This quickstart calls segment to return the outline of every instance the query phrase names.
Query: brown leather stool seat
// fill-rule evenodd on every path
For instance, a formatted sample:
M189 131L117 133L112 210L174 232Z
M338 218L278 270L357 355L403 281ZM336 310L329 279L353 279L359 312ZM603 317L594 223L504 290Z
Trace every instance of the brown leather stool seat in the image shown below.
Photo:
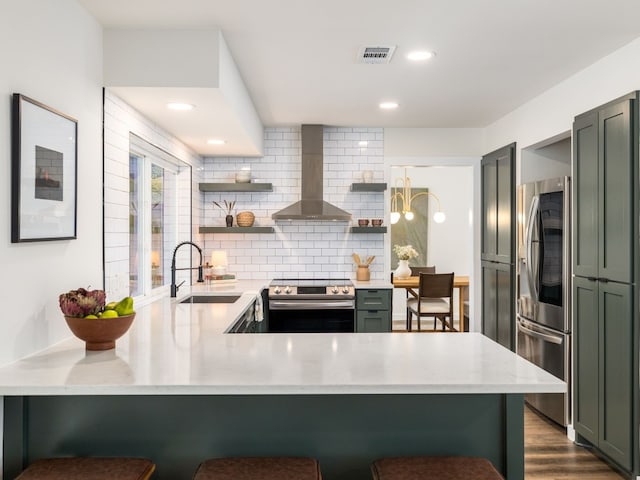
M207 460L200 464L192 480L321 480L319 463L315 459L302 457L234 457L232 458L217 458Z
M67 457L63 458L48 458L38 460L30 464L15 480L122 480L146 480L150 478L155 469L155 464L149 460L140 458L104 457Z
M375 461L371 467L374 480L427 480L431 479L444 480L505 480L488 460L483 458L456 456L449 457L427 456L419 456L417 457L395 457L385 458Z

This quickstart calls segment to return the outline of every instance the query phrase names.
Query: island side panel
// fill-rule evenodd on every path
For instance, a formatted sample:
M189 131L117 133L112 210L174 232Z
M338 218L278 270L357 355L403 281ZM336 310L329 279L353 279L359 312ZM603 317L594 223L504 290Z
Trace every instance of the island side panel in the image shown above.
M24 409L24 397L3 397L2 434L3 439L2 450L2 466L4 475L0 478L9 479L15 478L20 472L23 467L23 461L26 454L25 449L25 440L24 436L26 428Z
M381 457L403 455L469 455L489 458L502 473L509 472L509 480L523 480L522 407L522 395L510 396L495 394L472 395L357 395L153 396L50 396L26 397L24 405L24 433L5 428L5 439L13 444L24 434L25 463L47 456L90 455L144 456L156 462L158 479L189 479L200 462L211 457L247 455L278 455L311 456L320 460L324 480L370 480L370 463ZM6 402L5 419L20 411L20 403ZM11 478L5 468L5 478Z
M513 394L504 396L504 400L505 422L504 426L505 452L505 478L524 479L524 395Z

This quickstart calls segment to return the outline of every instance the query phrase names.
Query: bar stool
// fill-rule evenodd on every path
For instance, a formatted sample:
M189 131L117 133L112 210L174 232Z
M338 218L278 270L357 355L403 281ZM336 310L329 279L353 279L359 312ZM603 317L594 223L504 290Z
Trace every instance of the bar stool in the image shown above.
M475 457L453 456L449 457L429 456L419 456L415 457L391 457L378 460L371 465L373 480L466 480L470 479L485 480L505 480L487 459Z
M33 461L15 480L84 480L88 479L95 480L146 480L150 478L155 469L155 464L149 460L141 458L103 457L67 457L63 458L47 458Z
M232 458L221 458L209 459L201 463L192 480L322 480L318 461L312 458L300 457L234 457Z

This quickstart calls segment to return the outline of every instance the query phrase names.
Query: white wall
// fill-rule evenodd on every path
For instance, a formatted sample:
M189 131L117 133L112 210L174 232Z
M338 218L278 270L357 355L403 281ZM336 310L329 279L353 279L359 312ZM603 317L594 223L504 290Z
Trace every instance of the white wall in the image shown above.
M349 232L350 223L344 222L298 220L275 222L276 234L203 234L208 257L213 250L227 250L230 273L235 273L239 279L286 277L332 278L355 277L355 267L351 256L355 251L362 257L375 254L376 258L370 268L372 279L385 279L384 248L386 234L355 234ZM254 180L273 183L273 192L249 193L202 193L203 211L202 226L224 226L224 213L213 205L213 201L237 201L236 212L247 210L255 212L255 226L274 226L271 214L300 199L301 160L300 155L300 127L265 128L265 156L261 158L205 158L203 178L208 182L234 181L235 172L245 165L250 166ZM372 170L374 174L373 182L384 182L383 133L382 128L346 128L324 127L324 199L352 213L355 226L358 218L385 218L384 193L350 193L351 182L362 182L362 170ZM357 145L362 139L369 142L365 149Z
M0 325L0 365L48 346L71 335L58 306L58 294L79 287L102 288L102 145L101 131L102 77L102 30L98 23L74 0L3 0L0 9L0 112L0 146L3 160L0 164L0 175L2 179L0 218L0 303L3 307ZM78 120L77 240L10 244L11 181L10 100L13 92L26 95Z
M492 124L486 130L486 142L484 151L489 152L512 142L517 142L517 154L519 159L521 149L571 130L574 117L590 109L640 88L640 38L639 38L553 87Z
M385 144L384 149L385 157L409 157L413 156L424 157L443 157L480 156L488 151L484 151L484 128L385 128L384 133Z
M546 179L567 176L571 176L571 138L566 138L543 147L521 149L520 174L520 184Z

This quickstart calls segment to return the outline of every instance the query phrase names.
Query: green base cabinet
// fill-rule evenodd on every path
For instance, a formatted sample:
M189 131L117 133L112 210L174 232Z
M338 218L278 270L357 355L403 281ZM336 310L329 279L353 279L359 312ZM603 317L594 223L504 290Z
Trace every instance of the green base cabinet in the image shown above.
M574 428L579 435L595 446L624 469L631 471L633 466L633 412L634 408L632 387L634 383L633 375L632 296L633 286L626 284L599 281L575 277L573 290L575 318L579 319L580 326L575 331L575 350L574 354L576 374L575 390L577 399L574 412Z
M392 289L356 289L356 332L362 333L383 332L390 332L392 329Z

